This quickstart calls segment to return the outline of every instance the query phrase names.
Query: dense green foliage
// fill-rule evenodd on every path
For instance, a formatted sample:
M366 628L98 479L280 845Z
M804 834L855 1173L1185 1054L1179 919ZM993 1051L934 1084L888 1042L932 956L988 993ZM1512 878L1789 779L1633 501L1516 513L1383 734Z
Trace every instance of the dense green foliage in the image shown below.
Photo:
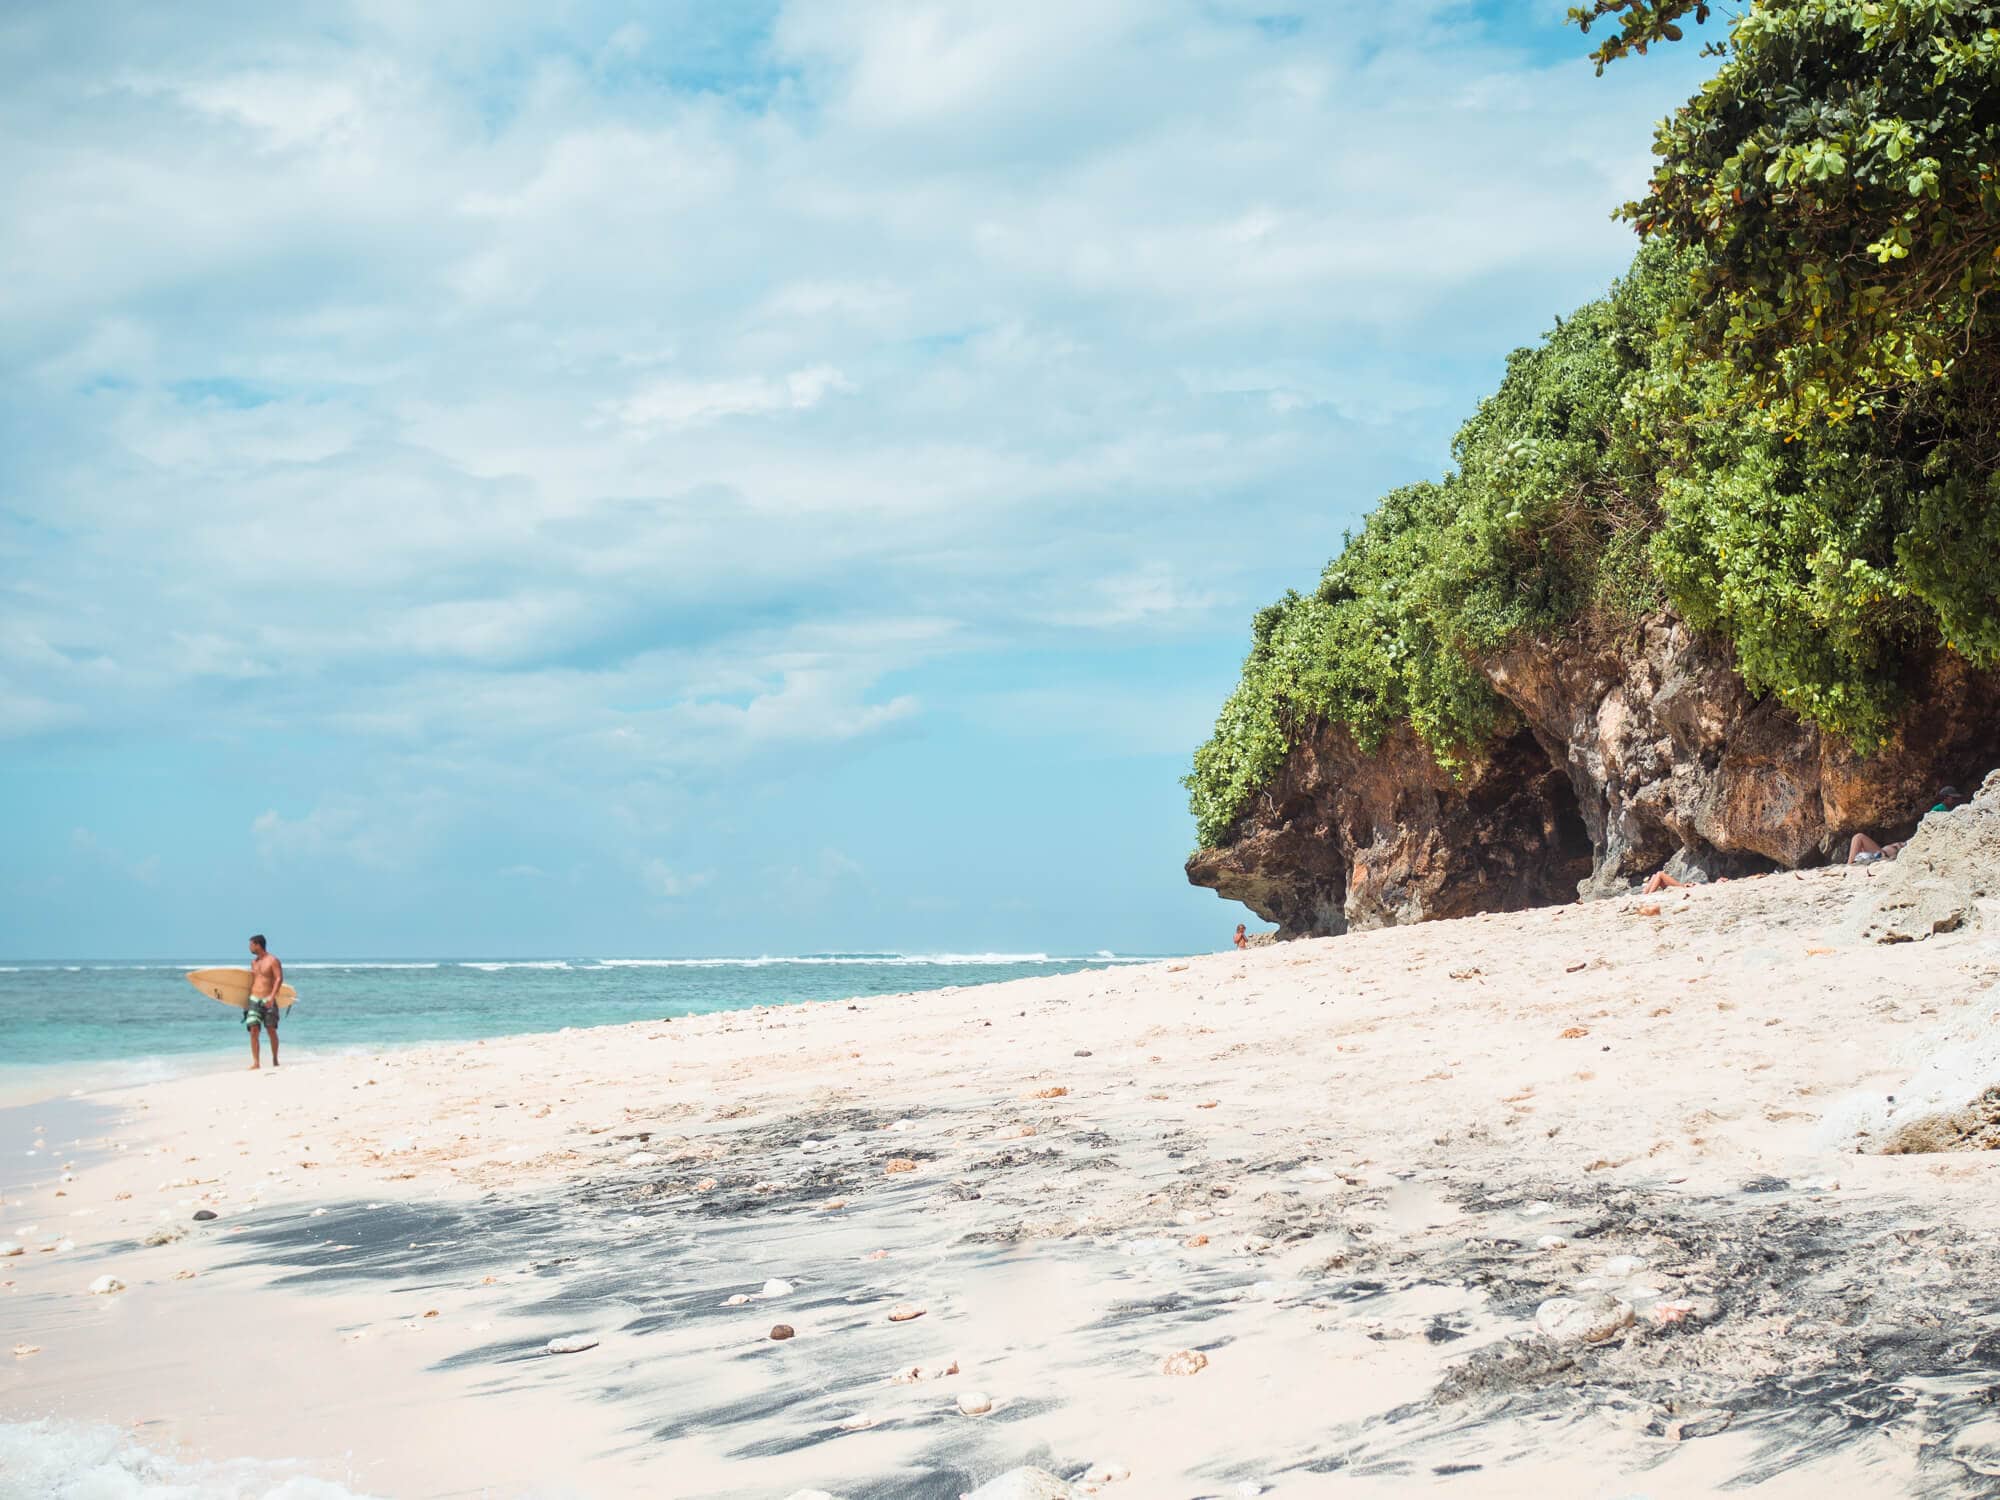
M1715 78L1658 127L1650 191L1623 211L1641 231L1700 251L1688 316L1695 353L1728 362L1743 390L1766 402L1773 422L1841 421L1895 404L1906 391L1950 376L1991 341L1992 309L1986 306L2000 252L2000 6L1953 0L1761 0L1733 21ZM1686 8L1676 1L1627 11L1626 26L1671 25L1659 11Z
M1733 22L1718 75L1658 130L1652 192L1627 210L1648 240L1629 274L1605 297L1510 359L1502 383L1457 434L1450 473L1387 495L1308 595L1294 593L1258 614L1243 674L1187 778L1202 843L1217 843L1281 765L1294 735L1319 723L1343 723L1366 746L1406 721L1447 766L1480 750L1506 717L1479 664L1507 641L1642 615L1664 603L1728 644L1748 685L1865 747L1889 726L1910 665L1941 649L2000 666L2000 343L1983 304L2000 248L2000 206L1989 161L2000 158L2000 37L1990 7L1949 0L1759 0ZM1585 17L1616 16L1623 30L1598 51L1600 63L1676 37L1697 0L1598 0Z

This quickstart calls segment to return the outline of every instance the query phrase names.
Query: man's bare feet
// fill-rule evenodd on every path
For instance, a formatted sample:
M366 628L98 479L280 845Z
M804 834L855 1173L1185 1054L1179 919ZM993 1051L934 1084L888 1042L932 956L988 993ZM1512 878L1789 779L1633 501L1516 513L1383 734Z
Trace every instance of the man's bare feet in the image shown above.
M254 1063L249 1066L248 1071L257 1071L261 1070L261 1064L257 1063Z

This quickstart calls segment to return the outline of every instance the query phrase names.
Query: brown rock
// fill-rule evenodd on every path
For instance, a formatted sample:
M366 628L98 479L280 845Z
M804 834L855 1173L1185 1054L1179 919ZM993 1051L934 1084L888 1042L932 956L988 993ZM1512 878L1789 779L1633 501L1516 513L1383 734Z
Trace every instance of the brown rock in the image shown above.
M920 1305L910 1304L899 1304L890 1310L887 1316L889 1321L899 1323L911 1321L925 1316L927 1309Z
M780 1323L773 1326L770 1331L769 1338L774 1341L783 1341L792 1339L795 1335L795 1330L791 1325Z
M886 1164L884 1170L886 1174L896 1174L913 1172L918 1169L918 1163L910 1158L891 1158Z
M1199 1351L1181 1350L1169 1355L1161 1364L1161 1373L1173 1376L1188 1376L1196 1374L1207 1367L1208 1361L1206 1355Z

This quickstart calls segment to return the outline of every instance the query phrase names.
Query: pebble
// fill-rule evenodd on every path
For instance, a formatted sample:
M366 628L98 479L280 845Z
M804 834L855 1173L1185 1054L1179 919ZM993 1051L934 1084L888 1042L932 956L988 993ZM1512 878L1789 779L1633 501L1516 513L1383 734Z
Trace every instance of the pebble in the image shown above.
M158 1247L173 1243L184 1237L185 1231L177 1226L162 1226L155 1229L145 1236L141 1242L144 1247Z
M967 1391L959 1394L956 1398L957 1409L962 1415L977 1416L991 1412L994 1404L992 1399L983 1392Z
M866 1413L858 1413L841 1420L837 1425L842 1431L858 1431L872 1428L876 1420L873 1415Z
M772 1327L769 1334L769 1338L774 1341L784 1341L792 1339L795 1335L795 1329L789 1324L779 1323Z
M1077 1491L1050 1472L1039 1468L1024 1466L1010 1470L963 1496L961 1500L1074 1500Z
M1116 1483L1130 1478L1132 1470L1122 1464L1110 1463L1092 1467L1084 1476L1087 1481L1093 1483Z
M1205 1234L1198 1233L1187 1238L1182 1242L1185 1248L1194 1249L1206 1246L1209 1242L1209 1237Z
M550 1354L566 1354L582 1352L597 1347L599 1343L597 1339L582 1335L553 1337L545 1346L545 1351Z
M909 1304L899 1304L890 1310L887 1316L889 1321L898 1323L910 1321L924 1316L927 1309L921 1305Z
M1161 1366L1161 1373L1173 1376L1187 1376L1196 1374L1208 1366L1207 1356L1199 1351L1181 1350L1167 1356Z
M624 1158L623 1165L630 1167L648 1166L657 1164L663 1159L654 1153L641 1150L633 1152Z
M1536 1242L1538 1251L1554 1251L1568 1248L1569 1242L1564 1236L1550 1234L1542 1236Z
M1538 1307L1535 1317L1536 1326L1541 1333L1558 1343L1579 1342L1602 1342L1633 1323L1634 1311L1630 1304L1603 1293L1597 1293L1585 1298L1558 1297L1549 1299Z
M192 1217L195 1222L206 1222L215 1220L219 1217L216 1211L206 1208L196 1210Z
M747 1305L751 1299L747 1294L737 1293L728 1297L723 1304L726 1308Z
M885 1174L894 1174L914 1172L918 1167L917 1162L911 1159L898 1157L890 1159L886 1164L884 1170Z
M1644 1269L1647 1263L1637 1256L1621 1255L1606 1260L1602 1268L1605 1275L1616 1277L1629 1277Z
M763 1286L759 1295L768 1298L784 1297L793 1294L795 1287L790 1283L781 1279L769 1279Z
M108 1274L97 1278L89 1284L88 1291L90 1295L108 1295L121 1292L126 1289L126 1284L116 1277Z
M12 1352L15 1358L26 1358L41 1352L41 1346L26 1342L14 1344Z
M0 1242L0 1258L20 1256L24 1254L24 1246L16 1241L9 1240Z

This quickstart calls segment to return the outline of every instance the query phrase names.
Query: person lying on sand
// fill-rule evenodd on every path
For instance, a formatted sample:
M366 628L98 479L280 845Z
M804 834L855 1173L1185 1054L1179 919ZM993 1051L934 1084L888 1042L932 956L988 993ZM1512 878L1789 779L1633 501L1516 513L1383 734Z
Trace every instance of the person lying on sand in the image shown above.
M1905 846L1908 840L1898 840L1885 844L1879 843L1866 834L1857 832L1851 838L1847 864L1862 864L1894 860ZM1955 787L1945 786L1939 790L1937 801L1926 814L1951 812L1965 800Z
M250 995L245 1012L245 1026L249 1033L252 1056L251 1071L261 1068L260 1031L268 1034L273 1068L279 1067L279 1021L281 1010L278 999L283 982L282 963L267 950L265 937L260 933L248 939L252 957Z
M1679 888L1690 884L1674 877L1663 868L1648 878L1643 888L1643 894L1655 894L1667 888Z

